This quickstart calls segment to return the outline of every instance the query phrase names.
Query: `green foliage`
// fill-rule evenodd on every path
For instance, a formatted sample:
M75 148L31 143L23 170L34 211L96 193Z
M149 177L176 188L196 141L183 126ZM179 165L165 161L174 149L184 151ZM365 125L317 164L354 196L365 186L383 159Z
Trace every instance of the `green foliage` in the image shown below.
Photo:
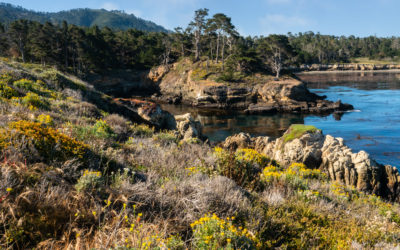
M71 127L76 138L79 140L85 141L93 139L101 139L105 140L108 139L112 139L116 137L115 133L113 131L109 125L103 120L97 120L95 124L91 126L83 125L76 125L68 124L69 127Z
M317 211L317 206L312 204L292 200L278 207L275 206L267 208L265 216L272 219L269 226L260 232L260 239L264 242L266 247L270 248L281 247L279 248L298 249L310 248L323 249L348 249L352 247L353 242L360 242L366 248L373 248L381 239L386 237L383 232L373 227L371 228L367 225L359 222L355 219L349 218L344 213L338 216L322 213ZM389 242L391 236L388 235Z
M206 213L206 215L193 223L191 225L193 232L193 247L196 249L256 249L256 246L261 248L261 244L258 244L255 236L245 228L240 227L238 228L234 226L231 220L232 218L227 218L227 220L220 218L214 214L212 216Z
M135 124L131 126L132 133L137 136L144 137L149 137L153 136L154 132L154 128L144 124Z
M218 174L225 176L235 181L239 185L248 188L255 189L260 187L260 173L263 167L269 164L275 164L277 163L272 161L267 157L257 152L253 149L239 149L236 153L232 153L218 147L214 148L214 153L217 158L217 167L214 171Z
M178 138L177 134L172 131L163 131L165 132L160 132L153 135L153 139L156 141L161 143L164 144L178 143L179 142L179 138Z
M104 181L101 172L97 171L93 171L85 170L82 176L79 178L75 187L78 192L91 191L95 190L99 191L100 189L104 187Z
M261 180L268 185L274 184L275 185L278 183L282 185L288 186L296 190L305 190L309 189L309 180L318 180L322 181L327 179L326 175L319 170L315 169L308 169L304 164L300 163L292 163L288 168L284 169L275 166L271 166L265 167L261 175Z
M2 82L0 82L0 97L6 98L7 99L11 99L12 97L16 97L18 96L18 92L12 88L10 87L6 84Z
M40 13L12 5L11 4L1 3L0 6L0 13L4 12L8 13L0 18L0 22L9 23L18 19L26 19L43 23L48 22L54 22L61 24L64 20L74 25L90 27L96 25L100 27L107 27L119 30L136 29L145 31L160 32L166 32L167 30L161 26L149 21L144 20L133 15L118 11L108 11L104 9L76 9L54 13Z
M103 120L97 120L93 127L92 126L95 136L101 138L110 138L115 136L114 132L113 131L109 125Z
M315 127L311 125L296 124L292 124L287 131L283 136L284 141L285 143L293 140L299 138L306 133L314 133L320 130Z
M22 152L25 156L33 161L37 161L40 160L46 162L52 162L53 160L64 161L70 158L84 159L88 152L88 146L65 135L52 128L43 125L39 123L21 120L21 121L9 123L9 128L1 129L0 140L0 149L14 148Z
M25 97L20 98L20 102L25 106L33 110L38 109L50 110L50 102L44 97L38 95L38 94L30 92L28 92Z

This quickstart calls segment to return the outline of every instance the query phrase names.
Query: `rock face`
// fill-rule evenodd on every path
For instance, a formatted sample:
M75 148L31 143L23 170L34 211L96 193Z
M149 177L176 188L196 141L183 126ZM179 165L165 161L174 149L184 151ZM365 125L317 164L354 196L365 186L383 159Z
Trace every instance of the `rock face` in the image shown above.
M169 112L162 110L158 104L151 102L134 99L125 99L119 98L114 101L121 104L136 112L145 120L158 127L162 129L166 129L173 130L177 128L177 125L174 116L169 113Z
M324 136L319 130L315 132L307 132L298 138L285 142L284 136L273 141L267 137L260 137L252 138L247 134L241 134L228 137L223 144L224 147L234 149L242 147L253 147L258 151L265 154L271 158L277 160L282 166L287 166L294 162L299 162L304 163L307 167L320 169L326 173L330 179L349 185L353 186L362 191L370 192L394 201L400 201L400 175L398 170L393 166L379 164L374 160L364 151L353 153L352 150L345 145L342 138L335 138L329 135Z
M147 80L158 86L159 92L158 96L153 96L155 100L176 104L181 103L200 107L234 109L240 109L252 114L257 113L273 113L277 112L306 113L331 113L337 111L343 111L353 109L353 106L339 102L326 101L324 96L319 96L310 92L307 88L306 84L296 79L287 77L279 81L271 80L267 80L263 84L237 83L230 84L214 82L215 81L193 79L194 72L189 68L185 70L180 69L181 64L174 64L168 72L164 67L152 69L149 74Z
M177 128L178 132L182 135L183 139L184 140L188 140L194 138L203 139L202 130L202 126L200 122L194 120L190 113L186 113L188 114L174 116L177 124Z

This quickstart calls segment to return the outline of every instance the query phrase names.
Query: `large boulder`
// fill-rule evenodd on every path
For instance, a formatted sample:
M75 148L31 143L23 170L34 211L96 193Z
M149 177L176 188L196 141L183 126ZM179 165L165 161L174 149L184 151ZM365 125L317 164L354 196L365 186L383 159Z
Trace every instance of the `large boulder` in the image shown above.
M183 138L183 140L189 140L193 138L203 139L202 130L202 126L200 122L194 120L190 113L186 113L188 114L174 116L177 124L177 129Z
M158 127L162 129L175 130L176 128L176 122L174 116L165 110L161 109L160 105L152 102L135 99L125 99L119 98L114 100L118 101L117 102L127 107L136 112L145 120Z
M252 140L250 134L241 132L243 133L236 134L232 136L230 136L223 142L222 146L230 150L235 150L245 148L249 148L252 144Z

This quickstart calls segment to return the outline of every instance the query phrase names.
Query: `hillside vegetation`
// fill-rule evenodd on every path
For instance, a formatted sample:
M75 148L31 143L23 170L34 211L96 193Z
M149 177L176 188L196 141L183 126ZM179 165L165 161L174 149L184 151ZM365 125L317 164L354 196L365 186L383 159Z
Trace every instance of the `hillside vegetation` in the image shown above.
M55 24L60 24L64 21L79 26L90 27L96 25L100 27L108 27L114 29L124 30L131 29L135 29L143 31L160 32L168 32L165 28L150 21L139 18L132 14L128 14L120 11L108 11L104 9L75 9L53 13L43 12L37 12L9 4L4 3L0 3L0 22L7 24L19 19L23 19L40 22L40 23L51 22Z
M33 64L22 64L0 59L0 225L0 247L6 249L95 248L144 249L243 249L292 248L299 249L320 248L329 249L367 248L392 249L400 243L400 209L398 204L389 203L376 196L363 193L339 183L330 182L324 172L296 163L286 167L249 148L232 151L191 140L182 141L175 131L160 131L142 123L133 113L127 113L107 96L94 90L90 84L51 68ZM306 134L310 129L296 128Z

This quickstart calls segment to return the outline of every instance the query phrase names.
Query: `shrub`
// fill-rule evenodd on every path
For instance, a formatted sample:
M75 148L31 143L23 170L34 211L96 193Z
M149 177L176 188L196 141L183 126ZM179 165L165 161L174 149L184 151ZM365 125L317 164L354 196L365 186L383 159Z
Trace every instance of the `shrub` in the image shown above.
M42 124L51 126L55 124L54 123L52 117L49 115L42 114L38 116L37 121Z
M110 126L113 132L118 135L119 139L126 139L130 131L130 123L128 120L121 116L116 114L113 114L108 116L104 119L106 123Z
M28 92L29 91L35 91L39 82L35 83L34 81L27 79L24 78L14 82L13 85L18 88L24 90Z
M69 124L72 128L75 137L82 141L86 141L94 139L101 139L105 140L107 139L111 139L115 137L115 135L111 128L105 121L101 120L97 120L95 124L92 126L87 126L73 125Z
M113 131L109 125L103 120L97 120L95 124L94 124L92 128L95 135L99 138L103 138L108 139L106 138L111 138L115 137L115 135Z
M143 137L149 137L153 136L154 132L154 128L144 124L135 124L130 127L134 135L135 135Z
M83 174L78 180L77 185L76 183L75 187L78 192L89 191L91 191L95 190L100 191L104 184L104 181L102 177L101 172L97 171L93 171L85 170Z
M239 227L238 228L234 226L231 220L233 217L225 220L220 218L214 214L212 216L206 213L206 215L193 223L191 225L193 232L193 247L196 249L253 249L262 245L258 244L255 236L245 228Z
M18 92L12 88L7 85L7 84L0 82L0 97L2 97L7 99L11 99L12 97L16 97L18 96Z
M23 78L17 81L14 81L13 85L17 88L24 91L25 92L32 92L37 94L40 96L51 98L50 97L56 98L57 97L57 93L53 91L49 90L44 82L39 80L35 81Z
M4 129L0 135L0 148L5 149L11 147L16 149L22 152L24 156L28 158L36 155L44 161L49 162L52 160L58 160L63 161L72 158L76 158L83 159L88 151L88 146L65 135L52 128L43 125L39 123L22 120L20 121L10 123L8 128Z
M304 164L300 163L293 163L286 169L282 169L278 167L274 166L269 166L264 169L261 175L261 179L264 183L269 184L280 182L290 186L295 189L299 189L303 190L308 189L308 180L313 179L325 180L327 178L326 175L319 170L315 169L308 169Z
M238 149L235 154L235 159L238 161L243 163L256 165L261 168L265 166L272 161L266 156L257 152L256 150L252 149L245 148L243 149Z
M158 133L152 136L155 141L158 141L164 144L178 143L179 140L177 135L172 131L166 131Z
M32 110L41 109L48 110L50 109L50 105L49 101L45 98L38 95L36 93L28 92L24 98L23 96L20 100L22 104Z
M239 185L243 187L247 187L252 189L257 188L260 184L259 180L260 174L262 167L270 163L271 163L270 159L263 155L252 149L240 149L235 152L237 153L231 153L221 148L217 147L214 150L217 160L217 173L225 176L232 179Z

